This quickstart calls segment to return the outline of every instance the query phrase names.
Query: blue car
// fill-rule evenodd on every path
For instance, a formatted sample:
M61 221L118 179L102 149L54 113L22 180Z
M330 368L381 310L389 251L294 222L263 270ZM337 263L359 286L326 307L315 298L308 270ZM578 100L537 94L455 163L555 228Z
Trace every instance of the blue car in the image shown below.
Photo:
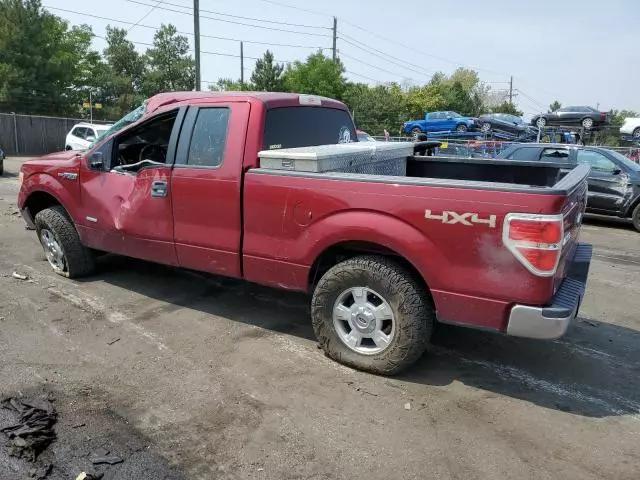
M465 132L469 130L473 130L479 128L475 118L461 116L455 112L449 111L443 111L439 112L432 112L426 113L424 120L416 120L403 123L402 131L407 134L411 134L415 136L421 133L449 131Z

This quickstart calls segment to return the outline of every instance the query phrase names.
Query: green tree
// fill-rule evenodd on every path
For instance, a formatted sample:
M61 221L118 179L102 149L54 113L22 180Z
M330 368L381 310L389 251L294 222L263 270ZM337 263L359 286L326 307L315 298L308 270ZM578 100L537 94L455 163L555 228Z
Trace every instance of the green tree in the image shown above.
M107 26L106 33L107 46L103 52L106 63L106 77L103 87L108 103L113 106L118 118L139 105L145 97L141 90L146 71L145 57L136 51L134 44L126 38L127 34L126 30Z
M147 69L142 80L142 92L148 97L161 92L174 91L188 91L193 90L195 82L195 63L192 57L188 55L189 43L187 38L177 34L176 28L172 25L163 24L154 36L153 47L146 51L146 61Z
M394 83L372 87L361 83L354 84L350 83L346 87L343 99L350 109L358 128L364 130L373 135L382 135L385 129L393 133L397 133L402 123L406 118L406 105L405 96L399 85Z
M550 113L554 112L562 108L562 104L559 101L555 100L554 102L549 105L549 113Z
M272 52L267 50L264 54L262 59L257 60L250 80L256 91L279 92L285 91L285 85L283 76L284 68L283 64L274 63L274 57Z
M239 80L233 80L229 78L221 78L214 84L209 84L209 90L214 91L222 92L223 91L252 91L256 90L252 84L243 83Z
M509 114L517 116L522 116L523 112L519 110L514 104L507 101L502 102L504 103L490 109L492 113L502 113Z
M344 94L346 87L346 81L343 75L345 70L342 64L338 59L335 63L332 59L325 57L321 50L310 55L305 62L296 61L293 65L289 65L284 76L285 85L287 90L292 92L319 95L341 100Z
M39 0L0 0L0 101L4 109L17 112L57 115L77 114L81 94L76 87L82 80L83 59L89 55L92 36L90 27L84 25L69 28L67 22L43 9Z

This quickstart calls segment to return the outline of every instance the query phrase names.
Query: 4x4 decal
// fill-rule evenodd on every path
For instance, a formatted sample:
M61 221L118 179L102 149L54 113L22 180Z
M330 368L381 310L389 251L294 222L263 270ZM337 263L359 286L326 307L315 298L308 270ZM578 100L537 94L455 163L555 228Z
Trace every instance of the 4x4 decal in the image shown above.
M495 215L490 215L486 218L480 218L479 214L471 212L459 213L452 211L444 211L440 214L433 213L432 210L425 210L425 218L431 220L439 220L444 224L461 224L467 226L474 226L474 224L480 224L487 225L491 228L495 228L497 216Z

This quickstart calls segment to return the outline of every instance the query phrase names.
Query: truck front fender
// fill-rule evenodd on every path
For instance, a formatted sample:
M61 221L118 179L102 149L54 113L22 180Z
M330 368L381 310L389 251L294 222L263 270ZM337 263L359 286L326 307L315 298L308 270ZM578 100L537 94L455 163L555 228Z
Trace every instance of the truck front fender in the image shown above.
M63 206L75 224L78 216L77 208L77 203L69 191L57 178L50 174L46 173L36 173L31 175L23 181L18 198L18 205L20 210L29 209L29 214L33 219L40 209L41 202L34 202L34 199L43 194L50 196L59 204ZM44 204L48 207L50 204Z

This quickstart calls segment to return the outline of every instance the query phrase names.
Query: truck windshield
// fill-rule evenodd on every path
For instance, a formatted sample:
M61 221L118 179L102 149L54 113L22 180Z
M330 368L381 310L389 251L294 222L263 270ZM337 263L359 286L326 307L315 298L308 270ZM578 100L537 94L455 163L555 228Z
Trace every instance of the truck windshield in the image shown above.
M126 126L135 122L141 118L146 111L147 103L146 99L139 107L132 111L127 114L119 120L113 124L110 128L103 130L98 130L98 137L89 145L88 149L92 148L95 144L103 138L103 137L108 136L115 132L120 130Z
M275 108L267 110L263 149L267 150L354 142L358 141L353 121L348 111L332 108L298 106Z

